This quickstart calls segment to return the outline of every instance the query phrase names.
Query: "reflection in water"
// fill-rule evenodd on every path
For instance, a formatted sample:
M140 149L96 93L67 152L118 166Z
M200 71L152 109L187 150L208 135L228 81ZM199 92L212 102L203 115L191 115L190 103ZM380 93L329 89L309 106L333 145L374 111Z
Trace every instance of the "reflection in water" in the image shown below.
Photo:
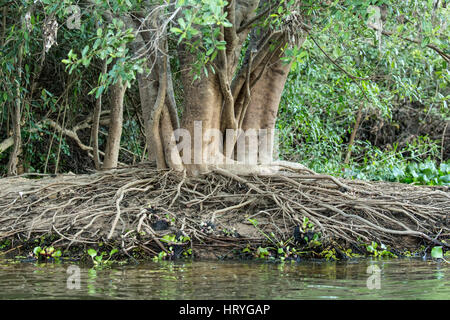
M49 299L53 298L68 299L238 299L450 299L450 273L448 265L435 262L410 259L396 260L363 260L347 262L305 262L294 264L287 264L228 262L174 262L148 263L135 266L116 267L105 269L96 269L80 266L81 289L68 289L67 282L68 276L66 264L8 264L0 260L0 299ZM379 277L380 289L368 289L368 280L371 275L367 273L369 265L377 265L369 270L378 270L374 276Z

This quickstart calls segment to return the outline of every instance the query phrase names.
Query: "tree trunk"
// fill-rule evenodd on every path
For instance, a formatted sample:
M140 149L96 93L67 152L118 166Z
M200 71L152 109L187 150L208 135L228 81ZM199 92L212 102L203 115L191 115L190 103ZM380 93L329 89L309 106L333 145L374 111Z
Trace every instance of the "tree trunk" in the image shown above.
M158 85L157 74L154 72L148 73L138 75L138 82L142 115L144 123L146 140L147 147L149 151L148 157L150 161L156 161L156 150L152 147L152 143L150 138L151 134L151 126L150 117L152 109L156 100L157 93L158 89Z
M96 170L101 170L101 164L99 152L99 147L98 136L100 124L100 118L102 106L102 94L100 94L96 101L95 107L93 115L91 133L91 138L93 150L93 157ZM107 65L106 60L103 63L101 75L104 76L107 71Z
M280 45L271 55L267 63L260 66L255 70L255 75L262 73L260 77L254 84L251 93L251 98L243 116L242 129L245 132L252 129L259 131L258 138L258 146L254 147L258 149L258 163L270 163L273 159L273 147L275 136L275 126L280 100L291 65L291 63L287 63L281 60L283 53ZM246 157L250 156L246 152Z
M120 147L120 143L122 131L123 117L123 102L126 89L126 84L122 83L120 77L117 82L111 86L111 106L110 121L107 141L104 160L103 169L108 169L117 167Z
M200 79L193 81L193 76L189 69L185 69L181 71L181 77L184 90L184 107L183 118L181 122L181 128L190 134L182 139L190 139L191 150L183 150L183 161L188 172L195 175L208 170L208 164L214 163L219 156L222 141L216 137L212 136L208 139L204 139L205 133L212 130L220 131L221 117L220 119L223 99L217 74L210 74L209 77L204 76ZM195 57L186 50L180 56L181 65L188 65L192 64Z
M16 175L21 173L18 171L19 161L19 157L22 151L21 128L21 111L22 107L21 90L21 76L23 48L23 43L19 46L18 67L18 78L16 82L16 96L15 103L12 109L12 120L13 132L14 146L11 152L8 164L8 175Z
M18 170L19 162L19 157L21 153L22 149L21 132L21 124L20 126L21 113L20 98L16 98L16 103L13 109L12 124L13 122L13 134L14 146L11 152L8 164L8 175L10 176L20 174Z

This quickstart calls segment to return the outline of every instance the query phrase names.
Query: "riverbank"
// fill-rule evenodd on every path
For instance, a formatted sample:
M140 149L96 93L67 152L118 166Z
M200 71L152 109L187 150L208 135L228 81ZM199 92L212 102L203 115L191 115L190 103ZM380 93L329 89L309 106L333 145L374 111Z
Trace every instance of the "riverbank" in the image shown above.
M85 175L66 175L50 176L34 175L1 179L0 204L0 248L9 255L33 258L52 256L44 250L52 248L62 256L90 260L89 249L93 249L98 257L105 251L104 260L114 249L114 258L132 260L151 259L162 260L194 257L200 259L250 259L255 258L294 261L307 258L344 259L361 256L391 256L420 254L436 246L446 247L449 242L450 220L449 214L450 194L448 187L426 187L392 183L337 179L330 176L316 174L308 170L287 170L274 175L241 177L227 171L219 170L200 177L188 178L172 171L157 171L148 164Z
M11 265L4 265L0 257L0 299L84 299L133 299L158 300L157 308L164 308L160 303L165 300L230 300L243 299L252 301L259 300L275 300L284 299L295 300L296 306L303 300L324 299L338 299L353 300L358 299L393 300L410 299L415 301L422 299L446 300L450 294L448 283L450 268L438 262L425 261L421 259L361 259L357 261L339 262L330 262L304 261L294 264L286 263L282 264L232 261L165 261L156 263L150 262L137 265L113 266L109 268L96 268L69 263L47 264L43 263L37 264L26 263ZM166 310L174 310L171 305ZM74 276L78 275L79 283Z

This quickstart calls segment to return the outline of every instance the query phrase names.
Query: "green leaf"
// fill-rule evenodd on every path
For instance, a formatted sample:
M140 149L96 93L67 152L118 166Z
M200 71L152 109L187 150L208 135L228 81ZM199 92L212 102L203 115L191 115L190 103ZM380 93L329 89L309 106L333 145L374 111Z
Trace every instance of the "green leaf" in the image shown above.
M173 33L177 33L182 34L183 32L184 31L176 27L173 27L169 30Z
M90 60L92 59L88 58L83 58L82 61L83 66L88 67L90 63Z
M224 27L232 27L233 26L232 23L228 22L229 21L225 21L222 23Z
M60 250L57 251L52 254L53 255L51 256L56 258L61 256L62 254Z
M162 237L161 240L161 241L169 243L174 242L176 242L176 238L175 235L166 235Z
M90 45L86 45L82 51L82 56L85 57L90 47L88 46Z
M98 39L94 42L93 49L94 50L96 50L100 45L102 41L102 39Z
M211 57L210 61L213 61L216 57L218 53L217 49L216 51L214 51ZM213 70L213 74L214 72L215 74L214 69L211 69Z
M431 256L436 259L443 259L443 253L442 246L436 246L438 247L434 247L431 251Z
M179 18L178 21L179 24L182 29L186 29L186 24L183 18Z
M97 91L96 94L96 99L98 99L103 92L104 90L104 86L100 86Z
M432 40L428 37L424 37L421 43L422 48L423 47L426 47L431 41Z

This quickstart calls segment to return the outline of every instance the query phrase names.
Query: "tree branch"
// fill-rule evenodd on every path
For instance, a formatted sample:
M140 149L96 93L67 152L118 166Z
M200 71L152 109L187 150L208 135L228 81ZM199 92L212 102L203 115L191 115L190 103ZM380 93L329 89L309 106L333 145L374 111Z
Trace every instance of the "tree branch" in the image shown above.
M268 8L259 14L249 20L242 25L238 28L237 33L240 33L248 29L251 25L264 16L268 14L271 8L270 6L269 8Z
M436 46L432 44L427 44L427 47L433 50L439 54L446 62L450 62L450 55L444 52ZM415 43L419 44L423 43L419 40L410 38L397 35L400 39ZM395 33L390 31L382 30L382 34L389 37L395 35Z
M219 79L219 82L222 94L224 98L224 103L222 111L222 115L223 121L221 121L221 130L223 133L226 129L230 129L237 130L237 124L234 109L234 99L230 87L230 83L228 77L228 59L225 50L220 50L219 53L220 65L218 66L215 64L216 71ZM224 40L224 32L219 35L219 40ZM224 29L222 26L222 32Z
M324 49L320 46L314 38L315 37L310 36L311 39L314 43L319 49L327 58L329 60L339 69L344 72L347 76L354 80L369 80L372 78L370 77L364 78L358 77L353 75L348 72L342 67L326 53ZM305 28L304 30L306 30Z
M157 163L157 167L162 169L167 167L166 164L164 154L164 149L162 143L160 132L160 123L161 115L165 102L166 93L167 87L167 56L164 55L157 58L160 61L157 63L159 78L159 84L157 96L155 103L150 115L151 131L151 137L153 141L156 159Z
M91 138L92 142L94 162L96 170L100 170L99 146L98 137L100 117L101 113L102 103L102 95L100 94L96 101L96 102L92 119ZM106 74L107 70L107 64L106 59L103 62L102 70L101 72L102 78Z
M246 94L243 102L243 106L238 112L237 120L238 122L238 128L241 129L242 127L243 120L245 117L246 112L251 99L251 89L250 84L251 68L253 57L253 53L251 50L249 58L249 67L247 68L246 85Z
M231 89L232 93L234 99L236 99L245 82L246 77L249 69L252 74L263 62L269 53L271 48L272 41L277 41L281 39L282 35L282 31L276 31L270 33L266 36L261 39L260 43L263 43L260 45L255 45L255 50L257 53L252 62L251 66L249 66L248 59L250 55L250 52L247 53L246 61L243 66L239 71L237 76L233 80L231 85ZM257 42L257 39L253 40Z
M166 91L167 97L167 105L171 120L172 126L174 130L180 128L180 121L178 116L177 107L176 103L174 90L173 86L172 71L171 73L170 62L168 58L167 61L167 93Z
M231 27L223 28L224 34L224 39L226 42L226 53L229 58L230 54L235 50L237 40L238 40L236 32L235 20L236 0L230 0L228 5L225 8L225 12L227 12L227 17L228 21L233 25Z

